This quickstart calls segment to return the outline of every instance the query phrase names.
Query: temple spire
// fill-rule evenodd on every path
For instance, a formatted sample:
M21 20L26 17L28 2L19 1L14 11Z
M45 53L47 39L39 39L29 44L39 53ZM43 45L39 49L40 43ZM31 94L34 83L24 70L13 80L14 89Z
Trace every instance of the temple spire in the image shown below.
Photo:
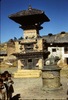
M32 6L30 5L29 4L28 10L32 10Z

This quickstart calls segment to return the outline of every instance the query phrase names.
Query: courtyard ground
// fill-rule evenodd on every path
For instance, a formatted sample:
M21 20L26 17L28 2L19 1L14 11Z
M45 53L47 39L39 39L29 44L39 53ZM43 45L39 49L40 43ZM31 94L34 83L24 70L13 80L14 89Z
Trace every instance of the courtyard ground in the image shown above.
M61 75L60 79L62 86L63 87L59 90L49 91L43 91L42 88L43 84L42 83L42 78L41 77L37 78L13 78L14 83L13 87L14 85L14 91L13 96L18 95L16 94L20 94L20 98L21 96L20 100L28 100L26 99L33 100L37 100L35 99L40 100L40 99L43 100L68 100L67 98L68 98L67 92L68 88L68 77L66 77L63 75ZM12 68L1 68L1 72L6 71L4 70L8 70L10 73L14 73L17 69L18 68L14 68L10 67Z

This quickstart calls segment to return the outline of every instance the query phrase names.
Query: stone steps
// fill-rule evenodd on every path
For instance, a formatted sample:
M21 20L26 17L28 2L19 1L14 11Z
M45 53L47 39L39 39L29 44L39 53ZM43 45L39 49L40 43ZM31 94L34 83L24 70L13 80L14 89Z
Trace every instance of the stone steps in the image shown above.
M34 78L42 76L41 75L41 70L18 70L18 71L14 73L13 77L16 78Z

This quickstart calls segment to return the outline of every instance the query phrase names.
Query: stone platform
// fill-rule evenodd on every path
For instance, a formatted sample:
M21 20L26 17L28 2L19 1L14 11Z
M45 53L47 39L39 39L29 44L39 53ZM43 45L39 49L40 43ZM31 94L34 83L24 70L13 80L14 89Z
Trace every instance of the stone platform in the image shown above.
M42 70L19 70L13 74L13 77L16 78L35 78L40 77L42 72L40 71Z

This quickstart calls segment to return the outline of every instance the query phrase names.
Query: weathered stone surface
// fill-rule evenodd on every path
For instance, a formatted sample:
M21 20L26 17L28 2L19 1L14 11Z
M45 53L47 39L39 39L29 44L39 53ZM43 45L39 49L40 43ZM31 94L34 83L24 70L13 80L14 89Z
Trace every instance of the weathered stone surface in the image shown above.
M58 70L53 71L51 70L46 70L42 72L42 78L43 86L43 90L54 90L60 88L60 71Z
M55 89L59 87L60 87L60 81L59 83L60 79L59 77L54 77L56 78L50 78L45 80L44 78L43 81L43 88L48 89L48 90L51 89Z

